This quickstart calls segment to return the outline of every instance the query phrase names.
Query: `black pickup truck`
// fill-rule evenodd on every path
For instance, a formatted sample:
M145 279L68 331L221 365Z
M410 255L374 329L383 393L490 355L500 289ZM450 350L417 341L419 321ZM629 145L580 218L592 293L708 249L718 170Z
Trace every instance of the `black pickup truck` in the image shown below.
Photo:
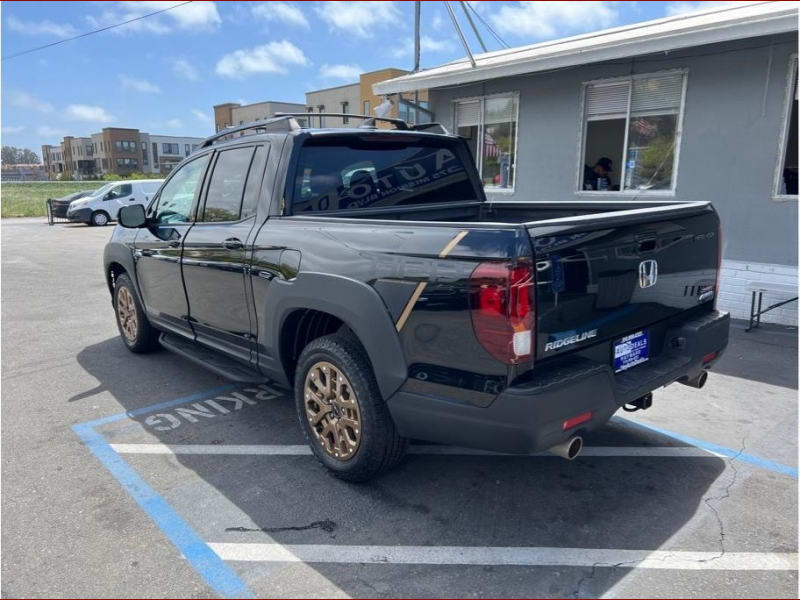
M237 382L272 381L294 388L298 418L317 458L337 476L353 481L367 479L399 462L409 438L512 453L548 450L572 459L581 451L581 434L603 426L620 407L633 410L650 407L653 389L677 382L700 388L728 342L729 316L715 309L721 253L719 219L710 203L638 200L495 202L486 199L467 144L435 124L414 126L392 119L393 129L377 127L373 118L352 129L303 129L292 116L285 115L219 132L173 170L148 207L126 206L105 252L105 272L122 339L131 352L145 352L160 345Z

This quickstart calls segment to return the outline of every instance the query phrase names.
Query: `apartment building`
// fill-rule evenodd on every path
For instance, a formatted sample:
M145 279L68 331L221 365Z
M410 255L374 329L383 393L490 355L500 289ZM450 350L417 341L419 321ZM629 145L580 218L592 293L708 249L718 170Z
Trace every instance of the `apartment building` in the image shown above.
M268 101L245 105L230 102L213 106L216 132L234 125L265 119L278 112L305 112L309 117L299 117L298 121L302 127L357 127L362 120L345 117L334 117L314 116L323 113L375 114L373 110L385 100L373 93L372 86L376 83L408 74L409 71L396 68L387 68L371 72L361 74L357 82L305 92L305 104ZM404 119L410 122L418 123L430 121L428 109L428 99L426 89L394 96L392 106L385 116Z
M215 128L217 132L231 126L265 119L278 112L304 112L307 107L303 104L287 102L265 101L261 102L243 105L238 103L224 103L213 107L214 112Z
M42 153L44 166L48 179L80 180L90 179L111 173L123 176L136 172L159 174L167 174L202 142L204 138L196 137L161 135L150 134L133 128L108 127L88 137L66 136L59 145L42 145Z

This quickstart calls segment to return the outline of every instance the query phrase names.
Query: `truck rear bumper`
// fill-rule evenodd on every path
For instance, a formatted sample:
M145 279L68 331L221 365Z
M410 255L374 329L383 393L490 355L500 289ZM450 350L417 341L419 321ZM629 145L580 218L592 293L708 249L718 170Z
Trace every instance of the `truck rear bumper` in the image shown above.
M528 453L544 450L564 441L573 435L593 430L604 425L621 406L631 402L658 388L680 380L693 380L718 359L728 344L729 313L714 311L703 316L672 325L667 329L662 350L649 361L618 374L614 374L608 362L602 363L579 357L567 356L562 360L549 363L540 375L535 375L524 383L507 388L486 408L407 391L403 387L386 402L400 434L409 438L510 453ZM591 418L577 427L563 430L564 421L591 411Z

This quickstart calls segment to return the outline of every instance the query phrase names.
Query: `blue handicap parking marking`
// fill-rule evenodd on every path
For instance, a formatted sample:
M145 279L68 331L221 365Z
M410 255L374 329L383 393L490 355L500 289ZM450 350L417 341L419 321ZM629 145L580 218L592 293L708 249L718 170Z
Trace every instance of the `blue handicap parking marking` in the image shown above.
M134 499L212 589L221 596L227 598L251 598L256 597L237 575L151 486L147 484L121 456L113 450L104 437L95 430L97 426L182 404L234 389L236 385L227 385L171 401L74 425L72 429L89 449Z

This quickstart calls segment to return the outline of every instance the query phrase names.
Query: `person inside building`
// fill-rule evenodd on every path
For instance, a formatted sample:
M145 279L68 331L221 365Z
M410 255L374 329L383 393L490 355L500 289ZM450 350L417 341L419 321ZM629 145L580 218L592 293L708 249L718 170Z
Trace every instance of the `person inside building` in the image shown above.
M613 170L613 164L611 159L607 157L600 157L592 168L585 164L584 171L583 190L607 191L612 189L612 184L610 174Z

